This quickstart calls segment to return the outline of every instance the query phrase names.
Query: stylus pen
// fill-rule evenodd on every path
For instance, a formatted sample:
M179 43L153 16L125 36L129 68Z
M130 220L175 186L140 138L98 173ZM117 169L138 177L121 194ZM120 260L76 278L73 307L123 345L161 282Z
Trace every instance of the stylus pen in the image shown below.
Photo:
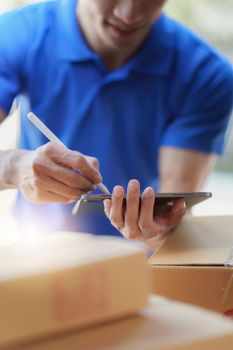
M27 116L30 121L39 129L42 133L43 134L51 141L59 143L66 147L60 139L43 123L34 113L30 112ZM106 194L108 194L110 193L106 186L102 183L100 183L95 186L98 187L100 191Z

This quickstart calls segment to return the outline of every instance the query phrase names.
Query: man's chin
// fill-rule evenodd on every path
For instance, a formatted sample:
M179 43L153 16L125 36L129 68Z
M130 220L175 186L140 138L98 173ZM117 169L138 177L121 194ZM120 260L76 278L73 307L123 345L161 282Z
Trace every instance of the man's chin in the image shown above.
M109 26L109 27L105 29L103 35L105 40L104 41L107 45L111 47L116 49L127 48L132 50L134 47L135 49L138 47L142 44L146 37L146 34L143 33L138 30L127 33L119 30L113 27Z
M109 24L108 23L105 27L106 32L109 37L116 41L121 42L132 40L135 38L135 39L139 36L141 36L142 28L135 29L129 30L123 30L113 25Z

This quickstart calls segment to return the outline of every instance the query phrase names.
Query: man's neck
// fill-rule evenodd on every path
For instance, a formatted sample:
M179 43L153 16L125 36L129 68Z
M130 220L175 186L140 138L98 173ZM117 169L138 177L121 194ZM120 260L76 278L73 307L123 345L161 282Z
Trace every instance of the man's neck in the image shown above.
M120 54L113 51L114 52L106 52L101 54L102 59L104 64L109 71L113 71L116 70L122 66L133 56L134 52L124 52Z

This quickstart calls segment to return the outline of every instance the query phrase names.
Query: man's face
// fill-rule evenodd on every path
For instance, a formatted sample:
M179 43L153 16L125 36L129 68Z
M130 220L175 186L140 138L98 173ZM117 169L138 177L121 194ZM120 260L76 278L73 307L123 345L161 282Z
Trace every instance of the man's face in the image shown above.
M114 49L116 50L126 48L130 45L133 48L137 48L144 40L151 28L154 22L159 16L166 0L78 0L77 14L83 31L89 43L95 50L100 52L104 49Z

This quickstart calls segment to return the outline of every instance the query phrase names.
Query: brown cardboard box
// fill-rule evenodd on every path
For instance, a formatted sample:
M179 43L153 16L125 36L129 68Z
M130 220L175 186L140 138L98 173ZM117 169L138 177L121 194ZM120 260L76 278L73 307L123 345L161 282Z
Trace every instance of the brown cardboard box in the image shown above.
M149 290L146 266L146 253L136 245L121 238L105 237L96 237L88 235L82 235L67 233L61 233L44 237L37 241L25 242L0 248L0 347L5 349L7 344L73 328L82 327L90 324L131 314L146 304Z
M152 292L173 299L197 305L223 313L227 315L233 315L233 268L227 265L233 265L232 249L233 243L233 217L188 217L170 237L160 251L149 260L152 285Z
M222 316L209 311L185 304L172 301L159 297L153 296L150 300L150 305L140 311L137 315L103 325L83 330L60 335L52 338L41 340L40 342L32 344L22 344L13 350L63 350L67 349L72 350L188 350L233 350L233 322Z

